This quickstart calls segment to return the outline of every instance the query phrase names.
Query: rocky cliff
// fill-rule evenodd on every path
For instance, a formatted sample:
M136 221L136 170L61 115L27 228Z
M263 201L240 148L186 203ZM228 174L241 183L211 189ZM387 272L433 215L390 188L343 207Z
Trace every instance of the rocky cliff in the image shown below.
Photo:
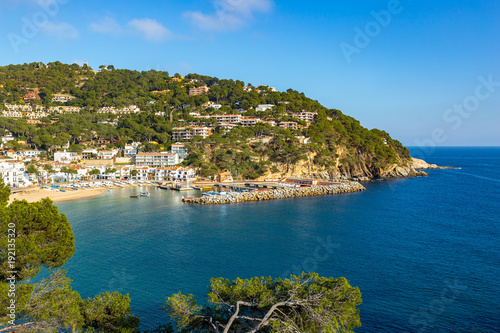
M302 161L292 166L279 163L272 163L280 172L271 172L266 175L259 178L258 180L287 178L292 177L308 178L327 179L333 180L338 179L348 179L361 180L410 177L417 177L428 176L428 173L421 170L430 169L440 169L449 167L441 167L434 164L429 164L423 160L414 158L407 160L400 160L396 163L391 164L380 167L374 166L371 160L366 156L357 156L356 163L343 166L340 162L340 154L337 160L337 166L328 168L320 167L313 163L314 158L314 154L309 154L307 161ZM338 150L342 155L342 149Z

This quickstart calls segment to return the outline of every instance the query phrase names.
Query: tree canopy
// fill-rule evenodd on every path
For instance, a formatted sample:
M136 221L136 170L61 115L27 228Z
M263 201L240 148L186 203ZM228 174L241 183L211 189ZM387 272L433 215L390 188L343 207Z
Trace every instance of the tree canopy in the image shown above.
M358 288L350 286L345 278L338 279L322 277L315 273L304 273L300 276L292 276L287 279L258 278L229 280L221 278L212 279L206 305L202 306L198 304L193 295L185 295L180 292L166 299L164 307L176 324L180 332L299 332L352 332L357 327L361 326L358 307L361 303L361 294Z

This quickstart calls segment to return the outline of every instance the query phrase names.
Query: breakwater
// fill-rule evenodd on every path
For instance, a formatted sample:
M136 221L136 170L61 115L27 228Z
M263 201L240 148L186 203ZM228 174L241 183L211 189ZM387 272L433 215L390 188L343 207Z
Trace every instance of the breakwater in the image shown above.
M255 201L260 201L281 199L313 196L356 192L366 190L366 188L357 182L345 182L336 184L324 186L315 186L295 188L290 188L248 192L243 193L237 192L231 192L227 194L206 196L194 198L193 197L183 198L183 202L201 204L207 205L226 204Z

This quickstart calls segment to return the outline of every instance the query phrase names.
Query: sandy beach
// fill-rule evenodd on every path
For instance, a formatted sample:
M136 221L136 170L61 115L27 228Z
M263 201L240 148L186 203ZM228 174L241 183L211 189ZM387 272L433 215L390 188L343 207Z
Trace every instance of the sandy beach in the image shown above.
M53 191L44 189L37 189L29 190L17 193L11 195L9 202L11 202L16 199L19 200L25 200L29 202L34 202L38 201L43 198L50 198L54 202L58 202L67 201L86 198L97 196L101 194L105 191L111 188L92 188L88 189L68 192Z
M29 189L22 192L15 193L10 195L9 203L16 199L19 200L25 200L29 202L34 202L38 201L43 198L50 198L54 202L60 202L88 198L97 196L108 190L112 190L126 188L130 187L145 186L154 186L150 184L138 184L128 185L128 184L123 187L114 186L110 187L93 187L84 189L74 190L68 190L64 192L38 188Z

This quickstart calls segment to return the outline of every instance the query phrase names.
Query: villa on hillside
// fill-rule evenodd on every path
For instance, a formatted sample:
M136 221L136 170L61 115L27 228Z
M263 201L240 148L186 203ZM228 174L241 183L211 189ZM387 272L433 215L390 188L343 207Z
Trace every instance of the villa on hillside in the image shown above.
M203 87L193 88L189 88L189 96L203 95L208 93L209 89L207 86L201 86Z
M69 94L54 94L51 100L53 103L57 102L64 103L68 102L74 99L76 99L76 97L72 96Z
M310 112L302 110L301 112L291 114L291 117L296 118L296 119L305 121L309 123L313 123L317 115L317 113L315 112Z
M28 93L23 96L23 99L25 103L31 102L35 100L39 100L40 101L41 99L39 95L35 93Z
M258 107L254 110L259 111L261 112L270 110L276 105L272 104L260 104L262 105L258 105Z

